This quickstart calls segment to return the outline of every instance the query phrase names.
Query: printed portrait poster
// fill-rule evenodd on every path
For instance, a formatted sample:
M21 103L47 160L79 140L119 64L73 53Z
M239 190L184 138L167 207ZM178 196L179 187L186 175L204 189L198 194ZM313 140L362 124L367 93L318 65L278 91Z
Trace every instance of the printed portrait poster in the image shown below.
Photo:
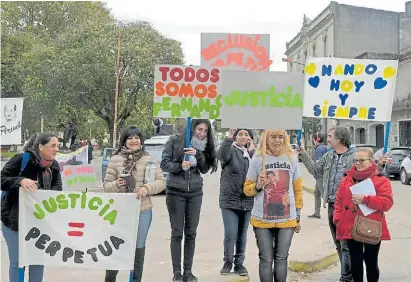
M267 170L266 173L269 183L265 186L264 193L264 203L263 201L264 219L268 220L285 219L290 218L291 214L290 209L290 198L289 194L290 184L290 170L271 169L273 170Z
M270 34L246 34L224 33L201 33L201 66L206 67L236 70L259 71L269 71L269 68L272 63L270 59Z
M221 110L221 100L222 96L220 92L221 74L219 69L215 68L196 67L192 66L166 65L155 65L155 73L153 115L154 117L171 118L184 118L219 119Z
M21 139L22 116L23 112L23 106L24 98L1 98L1 133L1 145L15 145L22 144Z
M140 210L140 201L136 199L135 194L117 193L102 193L67 191L58 191L38 190L34 192L27 192L24 188L20 188L19 207L19 267L31 265L60 266L79 268L132 270L133 266Z
M242 71L224 70L223 74L222 85L223 93L221 118L222 122L222 128L241 128L264 129L280 128L293 130L297 130L301 128L302 120L304 76L302 73L281 72L260 72Z
M308 57L305 68L304 91L304 107L303 114L305 117L328 118L375 121L390 121L395 90L398 67L398 60L376 60L354 59L332 58L318 58Z

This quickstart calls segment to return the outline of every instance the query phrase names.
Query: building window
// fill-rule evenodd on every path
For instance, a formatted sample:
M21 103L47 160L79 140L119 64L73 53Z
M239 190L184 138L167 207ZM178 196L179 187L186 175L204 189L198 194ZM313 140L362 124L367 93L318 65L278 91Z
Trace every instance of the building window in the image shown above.
M326 34L323 38L323 45L324 53L324 57L327 57L327 42L328 44L327 40L327 36Z
M312 46L312 53L313 57L316 57L316 47L314 43Z

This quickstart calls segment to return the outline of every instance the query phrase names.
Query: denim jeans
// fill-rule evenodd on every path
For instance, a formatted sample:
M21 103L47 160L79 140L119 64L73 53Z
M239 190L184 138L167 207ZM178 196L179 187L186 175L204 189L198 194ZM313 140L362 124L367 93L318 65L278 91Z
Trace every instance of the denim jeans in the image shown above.
M258 228L254 227L255 236L257 241L257 245L259 250L259 276L261 282L286 282L287 278L289 250L294 232L294 228ZM273 261L274 263L274 269L273 266Z
M329 203L328 206L328 217L330 230L334 241L339 258L341 266L341 274L340 281L349 282L353 281L352 280L351 267L351 261L350 254L348 246L348 242L346 240L340 241L336 240L336 226L333 222L334 203Z
M247 239L247 232L251 216L251 211L245 211L241 210L229 209L221 208L224 227L224 262L229 262L238 265L244 264ZM234 248L235 250L235 256L234 253Z
M18 274L19 270L18 265L18 232L12 230L8 228L2 223L2 231L8 248L9 258L9 282L18 282ZM29 282L43 282L44 267L43 265L29 265Z
M181 243L184 233L184 265L183 263L184 272L191 271L192 267L195 249L196 233L199 222L202 200L202 195L184 195L168 193L166 197L166 203L169 215L171 227L171 241L170 245L173 269L173 273L181 273L181 250L182 248Z
M353 282L364 282L364 271L363 264L365 261L366 268L366 272L367 282L378 282L379 280L380 273L378 265L378 258L380 247L381 242L375 245L368 244L359 242L352 240L348 240L348 245L351 258L351 267L353 279Z
M143 249L146 245L146 241L148 234L152 221L152 209L151 209L140 212L138 229L136 245L136 254L138 251L138 249ZM109 282L113 282L116 281L116 277L118 272L118 270L106 270L106 276L105 281ZM136 261L135 263L135 268L136 268ZM144 267L139 265L138 267ZM136 272L136 269L133 270ZM136 256L135 261L137 258Z
M322 179L318 179L320 180L316 180L316 183L314 192L315 204L315 208L314 215L320 216L321 208L321 203L324 189L323 188L323 183Z

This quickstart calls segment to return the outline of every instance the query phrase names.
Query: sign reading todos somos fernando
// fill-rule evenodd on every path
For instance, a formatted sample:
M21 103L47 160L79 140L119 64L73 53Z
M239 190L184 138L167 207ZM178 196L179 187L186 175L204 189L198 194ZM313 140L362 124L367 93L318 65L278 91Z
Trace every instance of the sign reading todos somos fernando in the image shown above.
M28 192L20 187L19 210L19 266L36 265L47 265L97 269L133 269L134 256L140 207L140 201L136 200L135 195L119 193L113 194L107 193L51 191L41 190L34 192Z
M176 118L188 118L186 117L209 119L220 119L221 103L222 96L220 93L221 74L220 70L215 68L193 67L174 65L155 65L155 81L154 94L153 117Z

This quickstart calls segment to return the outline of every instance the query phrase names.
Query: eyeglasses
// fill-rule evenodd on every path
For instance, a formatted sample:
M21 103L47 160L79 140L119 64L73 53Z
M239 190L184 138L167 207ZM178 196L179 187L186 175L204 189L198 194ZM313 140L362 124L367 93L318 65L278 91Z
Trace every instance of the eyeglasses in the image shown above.
M368 160L372 160L368 158L369 159L355 159L353 160L355 165L356 164L358 164L356 163L362 164L366 161Z

